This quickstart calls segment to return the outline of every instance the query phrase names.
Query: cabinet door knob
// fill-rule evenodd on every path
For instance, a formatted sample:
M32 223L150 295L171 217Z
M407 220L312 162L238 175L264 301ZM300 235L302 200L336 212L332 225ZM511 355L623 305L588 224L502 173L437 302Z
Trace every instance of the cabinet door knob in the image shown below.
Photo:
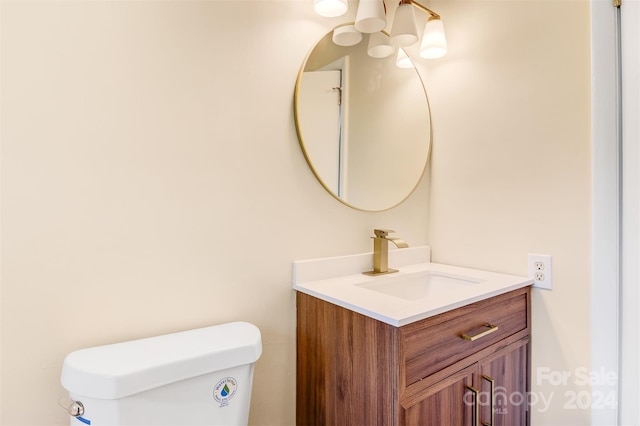
M470 331L461 335L462 338L469 341L474 341L490 334L498 330L498 326L496 325L486 324L481 327L483 328L487 328L486 330L479 332L475 334L470 334L478 330L477 328Z

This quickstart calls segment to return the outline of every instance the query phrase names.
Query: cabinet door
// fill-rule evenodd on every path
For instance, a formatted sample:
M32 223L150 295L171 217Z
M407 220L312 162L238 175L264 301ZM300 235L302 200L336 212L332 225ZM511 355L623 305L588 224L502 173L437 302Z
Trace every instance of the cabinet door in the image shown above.
M479 390L480 424L496 426L525 426L529 424L528 396L529 384L528 366L529 352L529 339L525 338L504 348L483 360L479 364Z
M401 406L401 421L402 425L437 426L454 426L477 425L479 391L474 386L474 380L477 375L477 363L462 370L431 386L411 397L403 399Z

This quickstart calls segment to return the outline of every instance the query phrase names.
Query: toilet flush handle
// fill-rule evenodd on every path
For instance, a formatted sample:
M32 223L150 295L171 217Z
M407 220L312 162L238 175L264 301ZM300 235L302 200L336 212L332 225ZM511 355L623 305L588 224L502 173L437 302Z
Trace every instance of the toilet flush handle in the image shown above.
M74 401L67 397L61 397L58 401L58 405L65 409L71 416L76 417L82 416L84 413L84 408L83 404L79 401Z

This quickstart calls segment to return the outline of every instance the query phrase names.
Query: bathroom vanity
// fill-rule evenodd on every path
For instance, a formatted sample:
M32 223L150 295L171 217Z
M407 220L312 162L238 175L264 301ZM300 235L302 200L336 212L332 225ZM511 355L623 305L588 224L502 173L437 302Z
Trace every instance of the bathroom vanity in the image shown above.
M297 425L329 424L340 425L529 425L527 397L530 387L530 279L423 262L419 264L400 265L400 273L394 277L363 278L349 273L334 277L313 276L303 270L309 265L299 265L301 274L294 273L294 287L297 291ZM391 296L379 290L413 285L418 282L430 289L427 293L402 292ZM469 281L458 287L454 280ZM432 281L425 283L425 276L430 276Z

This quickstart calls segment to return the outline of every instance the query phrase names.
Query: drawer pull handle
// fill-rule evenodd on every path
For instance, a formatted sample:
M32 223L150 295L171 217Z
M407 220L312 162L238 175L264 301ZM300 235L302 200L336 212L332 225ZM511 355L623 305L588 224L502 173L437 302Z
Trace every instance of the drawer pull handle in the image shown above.
M462 335L462 338L469 341L474 341L490 334L498 330L498 326L496 325L486 324L482 327L487 327L487 329L483 331L473 335L470 335L466 333Z

